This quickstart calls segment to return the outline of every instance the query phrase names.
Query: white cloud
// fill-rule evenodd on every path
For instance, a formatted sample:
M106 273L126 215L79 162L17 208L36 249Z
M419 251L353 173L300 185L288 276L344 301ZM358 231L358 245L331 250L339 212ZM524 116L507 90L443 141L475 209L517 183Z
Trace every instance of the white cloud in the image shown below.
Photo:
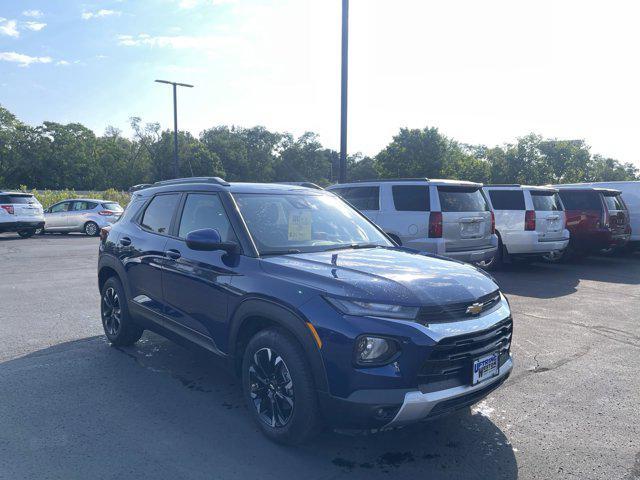
M0 52L0 61L3 61L17 63L22 67L27 67L33 64L41 63L42 64L47 64L52 62L52 57L34 57L27 55L14 52Z
M1 34L16 38L19 37L19 32L17 28L17 24L16 20L8 20L0 17L0 34Z
M58 60L55 65L58 66L67 66L71 65L70 62L69 62L65 60Z
M190 9L200 5L207 6L221 6L226 5L233 4L237 2L237 0L179 0L178 7L185 9Z
M122 12L108 9L102 9L92 12L86 11L81 14L82 19L87 20L91 19L112 16L120 16Z
M146 46L163 48L186 49L190 49L196 51L207 51L212 52L237 41L229 37L219 36L190 36L186 35L164 36L153 36L143 33L134 36L132 35L120 35L116 37L118 44L122 46L135 47Z
M40 18L43 16L43 12L39 10L35 9L29 9L31 10L26 10L22 12L23 15L28 17L35 18Z
M45 28L47 24L46 23L31 21L29 21L24 23L24 27L30 30L35 31L39 31Z

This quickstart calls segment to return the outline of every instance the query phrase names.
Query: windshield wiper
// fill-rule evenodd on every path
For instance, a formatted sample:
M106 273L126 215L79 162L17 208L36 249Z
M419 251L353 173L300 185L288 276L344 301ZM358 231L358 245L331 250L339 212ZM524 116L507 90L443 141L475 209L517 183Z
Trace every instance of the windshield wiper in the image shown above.
M289 249L287 250L283 250L277 251L277 250L262 252L260 252L260 256L282 255L291 254L295 254L302 253L301 250L297 249Z
M354 243L352 244L346 244L333 247L323 250L326 251L338 250L347 249L357 249L374 248L381 247L381 245L375 244L370 244L364 243L360 244Z

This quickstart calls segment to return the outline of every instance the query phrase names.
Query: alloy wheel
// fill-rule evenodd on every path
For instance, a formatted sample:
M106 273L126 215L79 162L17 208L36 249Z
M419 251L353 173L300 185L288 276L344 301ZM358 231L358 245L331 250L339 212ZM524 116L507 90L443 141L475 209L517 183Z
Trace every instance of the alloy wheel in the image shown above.
M97 225L94 223L88 223L85 227L85 233L90 236L94 236L97 234L98 228L97 230Z
M270 348L262 348L255 352L249 369L250 395L259 417L265 424L273 428L279 428L285 426L291 419L294 408L294 398L293 383L287 365L279 354Z
M113 287L109 287L104 292L102 300L102 319L104 328L106 333L111 336L116 336L120 330L121 324L121 317L122 311L119 296Z

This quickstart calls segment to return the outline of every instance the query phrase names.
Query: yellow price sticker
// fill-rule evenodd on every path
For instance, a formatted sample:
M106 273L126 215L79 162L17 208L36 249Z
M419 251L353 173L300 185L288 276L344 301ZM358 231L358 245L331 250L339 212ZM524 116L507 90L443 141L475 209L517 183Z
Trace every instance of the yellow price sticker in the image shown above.
M312 237L311 220L311 211L300 211L291 213L289 217L288 228L288 240L293 241L310 241Z

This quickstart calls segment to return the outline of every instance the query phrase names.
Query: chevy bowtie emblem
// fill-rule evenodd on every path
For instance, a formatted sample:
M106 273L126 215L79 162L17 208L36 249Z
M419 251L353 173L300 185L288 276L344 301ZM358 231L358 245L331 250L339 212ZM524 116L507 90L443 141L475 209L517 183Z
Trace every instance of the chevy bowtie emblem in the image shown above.
M477 315L482 312L483 306L481 303L473 303L473 304L466 308L466 314Z

